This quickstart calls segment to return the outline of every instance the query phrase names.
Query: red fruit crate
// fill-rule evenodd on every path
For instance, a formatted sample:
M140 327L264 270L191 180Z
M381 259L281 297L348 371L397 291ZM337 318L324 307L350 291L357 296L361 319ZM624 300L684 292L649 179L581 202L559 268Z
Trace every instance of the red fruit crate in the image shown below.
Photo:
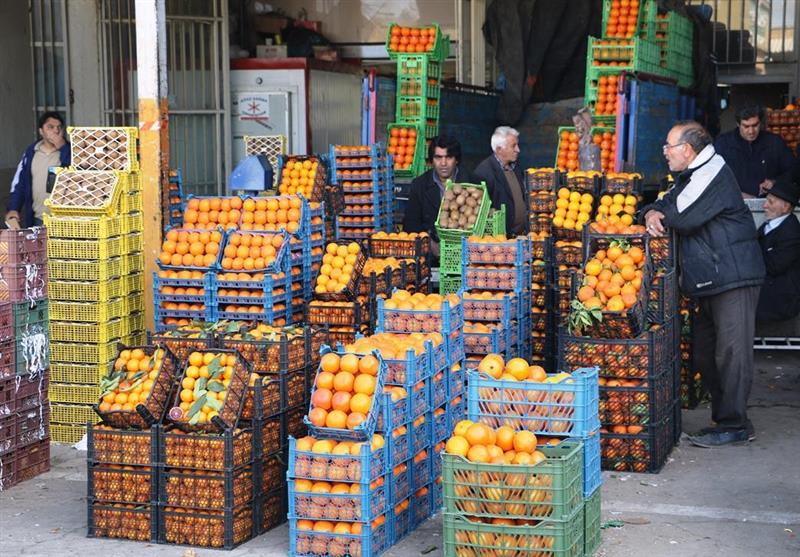
M16 230L0 230L0 265L12 265L45 264L47 260L46 248L47 244L47 235L45 227L34 227Z

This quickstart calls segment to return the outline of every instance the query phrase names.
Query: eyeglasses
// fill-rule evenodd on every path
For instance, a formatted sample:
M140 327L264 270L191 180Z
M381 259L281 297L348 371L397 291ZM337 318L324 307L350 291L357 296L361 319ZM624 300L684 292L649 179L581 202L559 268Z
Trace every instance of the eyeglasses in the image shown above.
M666 150L670 149L683 145L687 144L686 142L683 142L672 145L668 144L664 144L661 149L666 151Z

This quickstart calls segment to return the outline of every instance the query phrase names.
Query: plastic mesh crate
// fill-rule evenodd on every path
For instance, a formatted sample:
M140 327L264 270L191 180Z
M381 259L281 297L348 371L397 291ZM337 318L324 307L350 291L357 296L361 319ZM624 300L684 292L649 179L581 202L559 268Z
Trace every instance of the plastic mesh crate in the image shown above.
M476 234L477 232L485 230L486 225L486 221L491 203L485 184L467 184L465 183L457 184L449 180L446 182L445 196L457 186L466 191L473 190L479 190L482 194L479 202L475 221L471 226L461 229L456 228L442 225L443 219L443 209L440 207L435 224L438 235L441 240L460 241L462 237Z
M139 169L137 150L138 129L134 127L71 127L67 129L71 148L71 162L73 166L81 170L102 170L135 171Z
M601 526L601 490L597 489L589 496L585 498L584 507L584 555L590 557L595 554L602 541Z
M45 200L45 204L55 216L91 216L110 215L115 211L123 189L121 174L114 172L94 172L69 169L64 169L57 173L51 195Z

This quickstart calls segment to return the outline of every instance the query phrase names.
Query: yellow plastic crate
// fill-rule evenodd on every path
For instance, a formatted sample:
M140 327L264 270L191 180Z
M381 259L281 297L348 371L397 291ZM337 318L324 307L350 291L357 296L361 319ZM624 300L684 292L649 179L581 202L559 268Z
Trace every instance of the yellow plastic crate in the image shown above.
M123 237L123 249L125 254L131 254L141 252L143 251L143 234L140 232L133 232L128 234Z
M142 212L136 212L122 215L123 223L122 229L124 234L139 232L142 232L144 228L144 220Z
M50 404L50 416L51 422L66 424L75 424L91 422L96 423L101 420L94 411L91 405L69 404Z
M127 193L119 196L118 205L118 212L122 214L126 214L134 212L143 212L143 197L141 191L134 191L136 192Z
M137 145L138 131L137 127L67 127L71 148L71 160L73 165L79 168L91 170L114 170L130 172L135 172L139 170L139 165Z
M119 236L125 233L125 224L128 217L120 215L111 217L103 216L99 217L79 216L56 216L45 214L44 221L50 239L90 239L99 240Z
M110 216L118 212L119 200L125 185L121 183L127 178L121 173L112 171L94 171L78 170L73 167L55 169L56 178L50 195L44 202L49 209L51 214L57 216Z
M88 281L105 281L113 278L122 276L126 273L125 267L128 263L124 257L117 257L106 260L96 261L61 260L50 258L48 261L48 273L50 281L57 280Z
M50 280L48 287L48 297L52 300L70 301L77 302L104 302L109 300L127 295L127 277L118 277L105 281L90 282L80 281L72 281Z
M137 297L116 298L103 303L95 303L51 301L49 305L49 316L51 320L90 323L97 323L106 322L121 317L126 314L125 308L126 304L130 303L131 307L135 307Z
M120 318L104 323L82 323L50 320L50 341L89 343L105 343L114 340L120 339L127 333L123 331L123 322L128 320L124 318ZM131 327L127 330L133 330Z
M120 236L102 240L85 240L51 239L48 241L47 250L48 258L52 259L83 260L103 260L120 256L126 253L125 248L126 245L124 236Z
M50 344L51 362L87 364L99 364L108 362L116 357L118 341L114 340L106 343L90 344L65 343L52 341ZM128 338L123 338L123 342L128 342Z
M124 277L123 278L123 295L144 291L144 274L140 272L135 272Z
M144 293L134 293L123 298L123 311L122 315L126 316L138 312L144 312Z
M126 336L123 340L126 346L138 346L146 344L146 333L143 329L132 333Z
M126 174L126 178L123 184L123 188L122 193L123 195L132 193L141 192L141 187L140 172L130 172Z
M75 384L99 384L100 379L108 374L109 369L113 361L113 356L112 360L108 362L95 364L76 364L55 362L51 362L50 371L50 378L52 382Z
M51 420L50 429L50 434L51 442L55 443L74 444L80 441L86 433L86 425L70 424L65 424L53 423Z
M62 384L51 382L49 386L49 391L48 395L51 403L85 404L94 405L99 401L102 391L99 385Z
M128 275L134 273L139 273L144 271L144 258L142 253L133 253L123 257L123 265L122 267L123 275Z
M137 332L145 330L144 323L144 313L140 312L136 312L122 318L122 336L125 337Z

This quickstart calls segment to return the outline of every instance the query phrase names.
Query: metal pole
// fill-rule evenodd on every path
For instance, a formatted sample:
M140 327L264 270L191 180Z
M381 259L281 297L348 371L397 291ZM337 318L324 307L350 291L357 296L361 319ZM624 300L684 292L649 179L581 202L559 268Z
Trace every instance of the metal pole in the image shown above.
M166 82L163 52L166 46L164 0L135 0L136 20L137 79L141 182L143 193L145 222L144 237L145 278L149 278L156 269L156 258L161 241L162 222L161 185L162 171L168 162L164 158L164 142L161 128L167 117ZM153 327L153 302L151 289L145 289L146 327Z

